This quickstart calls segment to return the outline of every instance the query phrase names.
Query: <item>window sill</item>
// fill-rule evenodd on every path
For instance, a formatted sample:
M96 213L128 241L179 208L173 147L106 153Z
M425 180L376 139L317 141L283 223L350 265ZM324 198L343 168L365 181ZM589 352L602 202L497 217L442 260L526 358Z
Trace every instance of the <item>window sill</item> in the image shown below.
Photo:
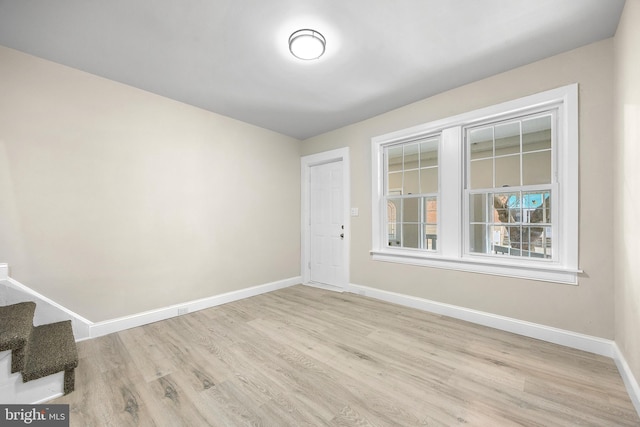
M458 258L448 258L436 253L425 254L421 252L406 250L372 250L370 253L374 261L379 261L446 269L484 274L551 282L566 284L577 285L578 274L583 271L549 263L536 263L508 262L493 257L477 259L472 257Z

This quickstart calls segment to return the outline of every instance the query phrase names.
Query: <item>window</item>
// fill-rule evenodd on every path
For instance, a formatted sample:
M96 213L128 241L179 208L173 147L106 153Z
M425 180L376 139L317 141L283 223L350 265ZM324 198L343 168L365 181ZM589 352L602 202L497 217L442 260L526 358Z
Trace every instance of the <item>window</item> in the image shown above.
M577 85L572 85L373 138L372 143L372 257L379 260L576 284L578 272L578 148Z
M388 246L428 250L435 250L437 238L437 203L438 181L438 151L439 141L437 137L433 137L417 141L412 141L384 147L385 171L385 185L384 198L387 209Z
M467 178L465 200L468 204L468 253L475 254L507 255L513 257L553 259L553 224L551 212L552 202L556 195L552 182L554 134L555 113L551 110L543 113L465 128L466 172Z

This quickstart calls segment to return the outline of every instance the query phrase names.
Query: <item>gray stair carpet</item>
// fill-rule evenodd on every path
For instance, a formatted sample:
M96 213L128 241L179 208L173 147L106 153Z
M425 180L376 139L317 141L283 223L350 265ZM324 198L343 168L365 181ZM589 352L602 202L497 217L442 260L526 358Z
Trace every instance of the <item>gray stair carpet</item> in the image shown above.
M25 348L28 342L33 326L33 317L36 305L32 302L24 302L12 305L0 307L0 351L12 350L12 361L11 372L14 373L23 370L24 364Z
M64 371L64 391L66 395L73 390L74 380L74 370L78 364L78 356L72 330L71 321L63 321L34 327L31 334L26 353L25 366L22 372L23 381L29 381Z
M35 309L35 302L26 302L8 306L0 307L0 351L12 350L12 372L21 371L23 381L26 382L64 371L64 395L74 391L74 370L78 365L78 355L70 320L33 327L33 316Z

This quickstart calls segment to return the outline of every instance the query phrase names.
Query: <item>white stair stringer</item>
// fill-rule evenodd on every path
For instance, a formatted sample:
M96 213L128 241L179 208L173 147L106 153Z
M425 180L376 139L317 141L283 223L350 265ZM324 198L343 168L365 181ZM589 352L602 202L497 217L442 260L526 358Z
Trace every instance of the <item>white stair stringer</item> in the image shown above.
M9 305L28 301L32 301L36 303L36 310L33 322L35 326L67 320L71 320L75 338L77 341L89 338L89 329L92 322L70 311L51 300L9 277L3 280L2 277L2 264L0 264L0 306L5 305Z
M37 404L45 402L63 395L64 387L64 372L60 372L49 376L23 383L21 372L11 373L11 350L0 352L0 403L5 404Z

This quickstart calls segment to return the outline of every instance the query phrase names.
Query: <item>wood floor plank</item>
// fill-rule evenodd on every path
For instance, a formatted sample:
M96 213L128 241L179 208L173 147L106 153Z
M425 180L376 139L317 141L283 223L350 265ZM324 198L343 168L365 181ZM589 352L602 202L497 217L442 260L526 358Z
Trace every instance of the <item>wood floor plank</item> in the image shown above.
M613 361L607 358L438 315L351 294L343 294L302 286L296 286L79 343L80 364L76 372L76 391L53 402L70 404L71 426L415 426L640 426L640 422Z
M153 380L171 373L175 369L175 365L168 358L164 351L164 343L153 341L153 335L146 332L143 328L139 327L120 332L119 336L125 348L136 348L136 351L128 353L138 371L146 382Z

